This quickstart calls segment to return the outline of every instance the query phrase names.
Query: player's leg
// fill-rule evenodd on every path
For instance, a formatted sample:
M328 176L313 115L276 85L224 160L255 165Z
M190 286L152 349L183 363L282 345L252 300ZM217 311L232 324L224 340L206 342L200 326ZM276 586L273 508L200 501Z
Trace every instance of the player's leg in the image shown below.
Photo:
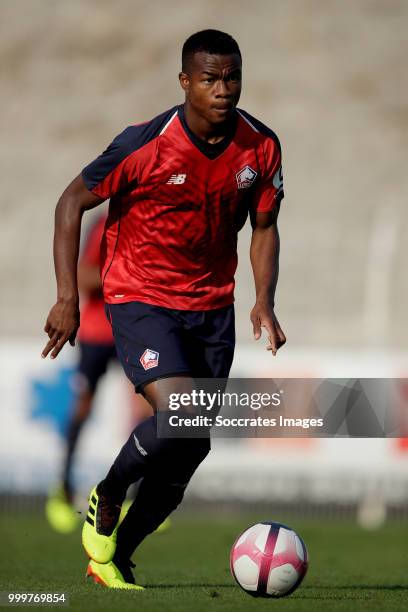
M209 436L205 438L179 439L171 448L171 454L154 469L149 470L144 477L135 500L118 532L115 559L124 562L130 558L137 547L181 502L186 488L193 474L210 450ZM223 391L227 380L233 359L235 344L235 326L233 305L226 308L200 313L179 313L184 322L183 349L195 379L210 379ZM170 393L188 393L197 386L189 379L183 380L163 379L145 386L143 392L157 412L166 410Z
M103 344L85 343L81 342L79 345L80 357L78 369L75 378L75 386L76 396L75 401L68 425L66 435L66 445L62 471L62 483L68 499L72 500L74 492L72 480L72 471L74 456L78 441L83 428L91 413L93 401L97 388L99 382L106 372L109 363L116 355L115 349L113 344Z
M73 403L65 439L65 452L62 467L61 482L51 490L46 503L46 515L51 526L57 531L63 533L70 533L78 526L79 520L78 514L73 504L75 491L72 480L72 470L74 455L78 440L83 427L91 411L93 399L99 381L106 371L108 363L116 354L113 343L107 345L79 343L79 361L74 380L75 386L75 398Z
M91 493L90 507L83 532L83 542L85 550L91 558L99 563L107 563L113 560L115 565L122 573L129 569L130 557L134 549L146 536L157 528L163 521L181 502L186 487L193 473L208 453L210 448L209 437L200 439L161 438L157 436L157 414L137 426L126 443L122 448L107 476ZM143 479L135 501L119 528L118 523L121 505L129 485ZM167 379L174 383L173 391L179 393L194 387L194 382L190 378L179 379ZM153 404L154 391L151 387L161 386L162 380L150 385L149 397Z
M135 499L117 533L117 547L114 559L120 564L129 560L137 546L165 520L182 501L186 488L195 471L210 451L210 439L208 430L201 431L203 437L185 438L181 437L169 438L160 438L160 429L155 438L157 451L144 476ZM168 398L171 393L190 393L195 387L195 382L190 378L179 379L175 378L160 379L145 386L144 393L154 408L156 415L163 415L168 408ZM112 487L118 479L112 472L119 468L120 454L106 480L112 479ZM129 469L127 479L132 479L132 470ZM131 441L129 450L133 451L135 446ZM146 448L150 441L146 441ZM155 425L157 433L157 420Z
M72 503L74 496L74 488L72 478L72 472L74 455L77 445L78 440L84 424L90 414L94 396L94 392L87 388L81 388L77 393L75 400L75 404L67 426L65 442L65 452L63 460L62 472L62 476L61 480L63 489L67 499Z
M109 306L118 355L125 372L136 387L164 377L188 375L188 365L183 356L179 323L168 310L146 304L134 302ZM136 482L145 476L148 470L162 461L162 457L169 455L169 447L174 441L167 442L157 437L157 414L142 422L136 427L123 447L105 479L92 492L90 498L90 506L83 530L83 544L89 556L99 562L110 562L115 549L120 509L130 484Z

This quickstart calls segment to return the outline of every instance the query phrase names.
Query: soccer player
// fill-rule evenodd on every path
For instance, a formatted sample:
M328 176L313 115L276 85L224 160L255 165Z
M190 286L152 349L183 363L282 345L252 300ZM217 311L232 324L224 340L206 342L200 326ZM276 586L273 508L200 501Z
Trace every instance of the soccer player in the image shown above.
M66 189L56 207L54 251L58 297L46 320L45 331L50 338L42 353L55 358L68 340L73 345L79 321L76 267L82 213L109 198L110 206L101 249L102 281L107 314L111 322L118 355L128 377L153 407L154 415L137 426L115 460L105 479L91 491L89 509L83 529L82 541L90 560L88 572L95 580L112 588L137 588L131 569L133 551L180 503L192 475L211 449L208 437L173 438L157 436L158 415L166 410L169 393L193 388L195 378L228 378L235 344L233 293L237 256L237 234L249 214L253 230L250 251L257 299L250 315L256 340L264 327L270 340L266 348L274 355L286 339L274 312L274 297L278 276L279 238L276 220L283 195L280 144L274 132L237 106L241 91L242 56L234 38L218 30L204 30L189 37L183 45L180 84L185 94L185 101L147 122L126 128ZM129 485L141 481L135 502L118 528L119 513Z

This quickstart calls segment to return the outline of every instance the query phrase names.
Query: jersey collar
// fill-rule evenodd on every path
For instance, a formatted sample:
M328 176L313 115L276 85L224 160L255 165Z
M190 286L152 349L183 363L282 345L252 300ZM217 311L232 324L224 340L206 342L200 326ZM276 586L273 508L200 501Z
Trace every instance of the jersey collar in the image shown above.
M234 121L229 134L224 139L219 142L214 144L204 141L193 133L187 124L184 111L184 105L178 105L178 116L183 128L193 145L199 149L201 153L211 160L215 159L225 151L232 141L235 135L238 121L238 115L236 111L234 113Z

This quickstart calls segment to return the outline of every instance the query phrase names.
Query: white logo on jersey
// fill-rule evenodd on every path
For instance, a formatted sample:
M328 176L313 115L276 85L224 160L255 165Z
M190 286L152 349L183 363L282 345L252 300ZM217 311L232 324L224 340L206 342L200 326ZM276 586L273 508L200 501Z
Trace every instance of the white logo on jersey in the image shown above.
M169 179L166 184L177 184L177 185L185 183L186 178L186 174L173 174Z
M248 165L236 173L236 178L238 189L248 188L252 185L254 181L257 176L257 172Z

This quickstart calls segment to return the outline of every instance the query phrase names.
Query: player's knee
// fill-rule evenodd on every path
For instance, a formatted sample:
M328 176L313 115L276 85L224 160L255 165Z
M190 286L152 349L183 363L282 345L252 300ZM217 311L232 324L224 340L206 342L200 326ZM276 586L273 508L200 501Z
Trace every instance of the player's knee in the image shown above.
M143 393L148 402L151 404L155 412L159 413L168 411L171 406L172 398L181 396L182 395L190 395L195 388L194 380L188 376L181 375L167 378L160 379L146 385L143 389ZM187 412L191 412L187 406L183 404L184 410Z
M210 451L210 440L209 436L201 438L177 438L161 437L157 430L157 414L137 426L130 436L117 459L122 464L129 470L135 465L149 465L163 474L179 474L183 481L187 481Z

